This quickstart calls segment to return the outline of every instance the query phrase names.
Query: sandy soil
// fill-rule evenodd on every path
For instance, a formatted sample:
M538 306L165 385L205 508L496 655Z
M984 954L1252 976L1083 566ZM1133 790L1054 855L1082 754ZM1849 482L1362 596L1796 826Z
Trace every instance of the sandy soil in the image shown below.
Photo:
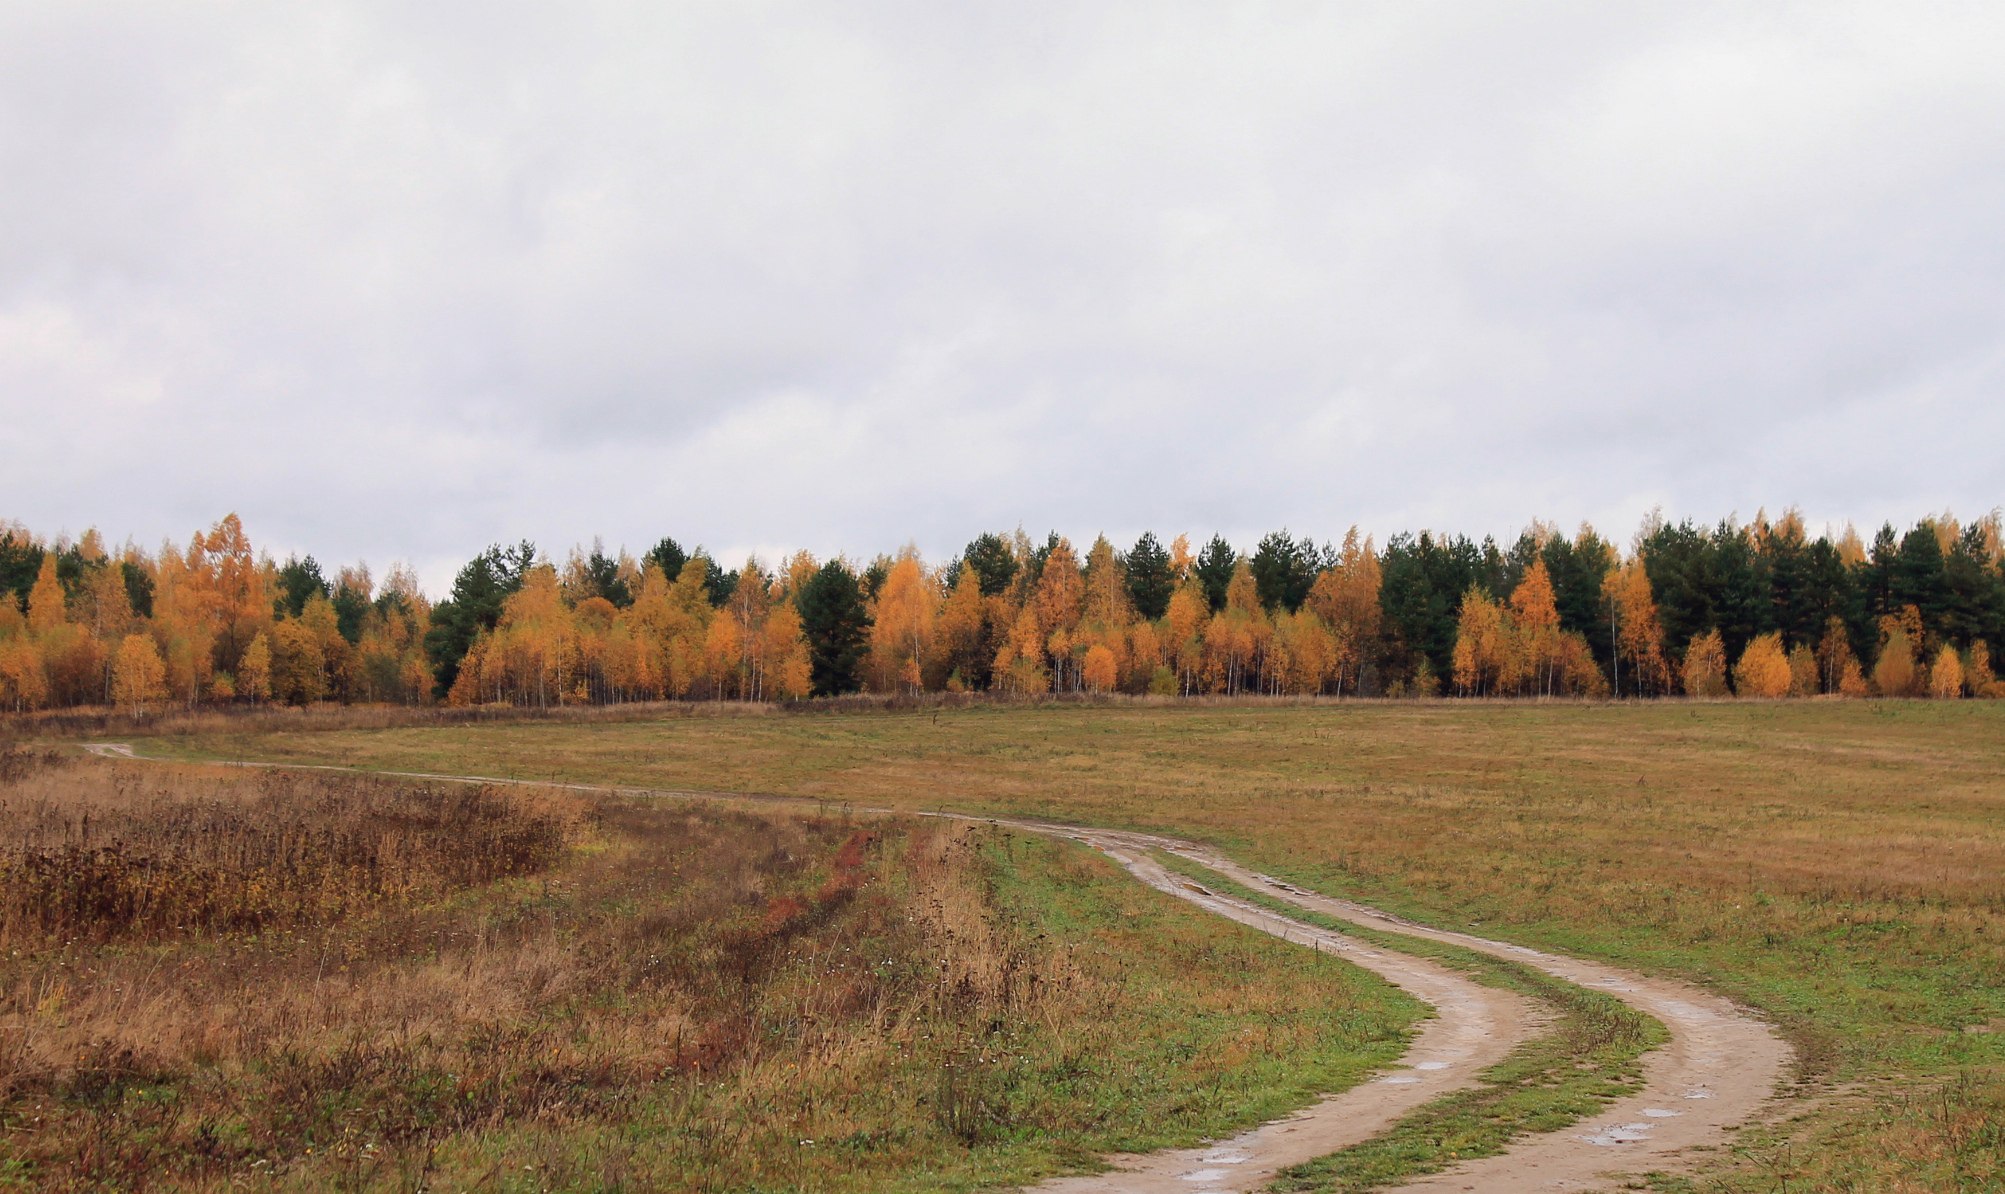
M1033 1188L1051 1194L1247 1191L1260 1188L1281 1169L1368 1139L1417 1106L1467 1084L1545 1022L1538 1006L1516 995L1481 986L1432 961L1366 945L1223 895L1168 871L1149 856L1155 849L1178 855L1288 903L1361 926L1448 943L1533 966L1568 981L1603 990L1664 1023L1672 1039L1644 1057L1644 1089L1570 1129L1520 1139L1502 1153L1397 1187L1401 1190L1515 1192L1623 1189L1635 1175L1689 1169L1699 1151L1720 1146L1773 1097L1793 1054L1766 1022L1699 986L1406 921L1367 906L1302 890L1190 843L1144 834L1011 819L923 813L993 824L1080 841L1101 850L1145 883L1227 918L1304 946L1334 953L1381 975L1435 1008L1397 1069L1280 1120L1205 1147L1110 1158L1112 1171L1052 1180ZM558 784L490 777L383 771L376 774L442 781L517 784L640 795L733 799L742 794ZM137 758L128 744L104 743L85 748L104 757ZM332 766L293 765L301 770L354 770ZM858 810L910 816L900 810Z

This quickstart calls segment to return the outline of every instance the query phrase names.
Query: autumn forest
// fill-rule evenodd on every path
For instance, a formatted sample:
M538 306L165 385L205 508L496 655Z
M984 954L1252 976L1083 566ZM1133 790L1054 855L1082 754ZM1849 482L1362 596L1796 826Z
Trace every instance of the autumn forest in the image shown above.
M539 706L673 699L771 701L853 693L947 692L1438 697L1998 697L1990 645L2005 640L2005 560L1998 514L1965 525L1946 513L1864 539L1852 529L1811 539L1794 511L1708 526L1648 519L1624 550L1586 526L1571 536L1537 523L1508 545L1428 532L1322 543L1276 531L1246 553L1215 536L1201 548L1147 534L1123 551L1101 536L1082 551L1061 535L983 534L938 567L909 549L862 564L800 553L770 567L754 559L728 571L707 553L665 538L638 558L594 544L553 561L529 542L487 548L460 569L449 594L433 602L405 567L376 578L362 564L328 572L312 557L277 560L256 551L235 514L180 545L110 547L96 531L49 541L14 523L0 527L0 708L142 707L315 702Z

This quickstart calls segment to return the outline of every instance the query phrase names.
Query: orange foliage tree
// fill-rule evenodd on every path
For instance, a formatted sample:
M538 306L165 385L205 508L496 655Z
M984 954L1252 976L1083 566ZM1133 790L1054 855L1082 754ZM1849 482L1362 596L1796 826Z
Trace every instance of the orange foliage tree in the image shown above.
M1906 627L1895 617L1890 616L1882 618L1882 637L1873 672L1873 685L1880 696L1895 697L1914 695L1921 678L1916 663L1914 641Z
M1549 572L1542 557L1534 559L1510 597L1510 612L1518 646L1517 655L1524 675L1538 695L1552 695L1559 672L1561 654L1559 614Z
M32 639L24 633L16 633L0 639L0 704L15 712L35 710L43 707L48 695L46 678L40 653Z
M1465 696L1481 696L1495 693L1509 666L1509 646L1506 636L1502 609L1482 589L1472 586L1463 596L1452 659L1453 667L1452 679L1458 694Z
M1743 698L1762 699L1779 699L1789 695L1792 679L1789 659L1783 648L1780 632L1769 632L1750 641L1734 668L1734 683L1737 695Z
M1225 605L1208 621L1204 634L1204 673L1210 690L1230 695L1246 691L1250 684L1257 687L1263 655L1271 637L1271 627L1259 600L1256 582L1246 559L1239 558L1227 586Z
M1824 693L1854 694L1845 690L1847 677L1857 678L1859 685L1863 685L1860 666L1851 646L1849 635L1842 619L1833 615L1827 621L1825 631L1816 648L1820 683Z
M1603 581L1603 596L1610 606L1615 629L1617 681L1625 680L1622 668L1626 664L1626 679L1636 695L1658 695L1670 690L1670 676L1663 649L1663 633L1647 573L1640 558L1608 571ZM1618 682L1616 696L1622 693Z
M1116 660L1112 652L1104 645L1095 644L1088 649L1082 662L1082 680L1087 691L1098 694L1110 691L1118 678L1118 670Z
M1965 678L1962 662L1953 647L1945 643L1940 649L1930 670L1929 695L1936 699L1956 699L1963 695Z
M1694 636L1685 654L1681 668L1681 678L1685 695L1696 698L1714 698L1728 695L1725 647L1720 632L1716 628Z
M878 588L872 610L867 669L868 686L879 692L917 692L926 687L927 664L933 661L936 620L942 595L936 580L924 570L915 548L908 546L896 559Z
M1203 631L1209 615L1208 603L1196 580L1186 579L1172 595L1164 621L1163 649L1174 659L1180 695L1189 695L1197 691L1204 658Z
M1364 669L1375 653L1382 617L1380 605L1381 572L1370 538L1361 541L1355 525L1348 530L1335 566L1318 574L1304 605L1328 628L1333 656L1331 675L1337 695L1362 690Z
M1084 585L1078 560L1068 540L1060 537L1047 555L1038 579L1033 603L1036 623L1044 639L1044 653L1048 661L1050 686L1054 692L1075 686L1076 670L1073 665L1073 653L1084 593Z
M136 633L124 636L115 657L112 686L116 704L134 712L149 703L164 699L166 695L166 669L156 644L150 636Z

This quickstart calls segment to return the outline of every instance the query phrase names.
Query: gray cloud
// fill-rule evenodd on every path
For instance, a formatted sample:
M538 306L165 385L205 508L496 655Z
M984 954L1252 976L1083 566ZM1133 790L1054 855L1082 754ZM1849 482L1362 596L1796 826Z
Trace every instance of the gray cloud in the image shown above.
M1595 521L1620 538L1651 505L1702 518L1801 501L1813 521L1985 510L2005 499L1987 445L2005 439L2005 229L2005 83L1993 61L2005 21L1993 6L1267 6L936 6L347 4L181 8L88 4L0 7L0 512L39 527L180 537L236 508L259 541L336 560L415 558L435 585L486 541L530 536L557 550L595 534L639 548L668 532L730 554L795 546L867 554L911 539L940 556L986 527L1205 534L1436 527L1507 534L1532 517Z

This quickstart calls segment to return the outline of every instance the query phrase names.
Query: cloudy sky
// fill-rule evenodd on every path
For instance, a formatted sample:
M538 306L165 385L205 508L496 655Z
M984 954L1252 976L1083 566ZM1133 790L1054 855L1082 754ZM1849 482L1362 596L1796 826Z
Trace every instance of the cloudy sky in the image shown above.
M1277 526L1316 536L1428 526L1504 536L1537 517L1626 537L1649 508L1708 520L1799 503L1814 524L1987 511L2005 499L2005 6L1891 4L909 4L103 3L0 0L0 518L157 544L239 510L258 544L336 562L410 560L434 587L490 540L647 545L666 533L731 558L798 547L866 556L910 540L938 559L984 529L1226 534L1245 545Z

